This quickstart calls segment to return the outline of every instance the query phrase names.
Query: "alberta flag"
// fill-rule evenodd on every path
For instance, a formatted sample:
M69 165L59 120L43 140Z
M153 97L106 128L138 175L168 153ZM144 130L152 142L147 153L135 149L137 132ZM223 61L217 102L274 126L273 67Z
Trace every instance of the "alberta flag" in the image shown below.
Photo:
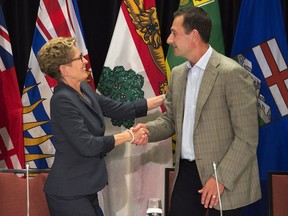
M284 30L284 21L281 4L281 0L276 0L272 2L268 0L242 0L241 8L231 56L236 58L241 65L251 72L251 75L254 79L254 83L258 93L259 129L259 137L258 156L260 176L262 191L262 198L260 201L248 208L249 215L259 215L263 216L268 215L267 178L268 171L279 171L288 170L288 108L288 69L287 67L288 53L286 34Z
M50 99L53 93L53 89L57 83L53 79L43 75L39 68L36 56L40 48L49 40L56 37L76 37L78 40L77 45L87 60L89 59L87 50L85 44L78 8L76 0L53 0L40 0L40 2L34 35L25 83L22 97L23 111L23 125L24 135L25 157L26 162L29 162L31 168L50 168L53 162L54 158L53 136L51 131L50 122ZM95 89L91 74L90 76L90 83ZM87 65L87 70L90 70L90 64Z
M97 88L100 93L116 100L125 101L130 101L166 93L167 85L165 66L159 24L156 12L155 1L153 0L136 1L124 0L121 5L113 35L104 66ZM171 139L166 140L158 143L149 143L143 147L132 145L127 143L116 147L107 157L108 177L108 186L106 191L105 204L105 215L116 216L125 216L146 215L147 203L148 199L154 197L161 198L164 205L164 181L165 167L170 167L172 163ZM116 121L112 119L106 119L106 128L107 134L114 134L129 128L138 122L145 122L156 119L162 112L161 108L150 110L147 117L138 119L134 121Z
M18 84L13 58L9 34L8 33L1 5L0 6L0 168L17 169L24 168L24 150L23 146L22 123L22 107Z
M185 1L181 0L179 4L179 9L194 5L194 6L203 8L208 14L210 17L212 21L212 30L210 40L209 42L214 49L223 54L224 54L225 50L224 49L224 43L222 31L222 26L221 21L220 10L218 0L187 0ZM174 47L170 46L169 47L166 59L167 73L168 80L170 80L170 71L176 66L182 63L187 60L180 57L175 57L174 54L173 48Z

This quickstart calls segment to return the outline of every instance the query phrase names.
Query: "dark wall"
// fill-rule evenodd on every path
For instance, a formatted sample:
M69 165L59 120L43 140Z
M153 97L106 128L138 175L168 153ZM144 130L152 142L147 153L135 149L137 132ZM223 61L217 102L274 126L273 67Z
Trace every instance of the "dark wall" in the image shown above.
M103 1L89 0L78 0L78 4L85 36L87 47L96 84L97 84L105 59L107 53L120 6L121 0L107 0ZM0 0L0 4L2 4L4 14L10 36L16 70L18 78L20 91L22 90L25 80L25 76L29 58L39 4L39 0ZM226 56L229 56L232 46L234 33L236 28L238 15L240 10L241 0L219 0L221 15ZM159 21L161 26L162 38L164 53L166 54L168 47L166 43L166 39L170 32L170 26L172 22L172 14L178 8L179 0L156 0ZM287 18L288 5L285 0L282 0L283 4L284 18L286 22L286 30L288 17Z

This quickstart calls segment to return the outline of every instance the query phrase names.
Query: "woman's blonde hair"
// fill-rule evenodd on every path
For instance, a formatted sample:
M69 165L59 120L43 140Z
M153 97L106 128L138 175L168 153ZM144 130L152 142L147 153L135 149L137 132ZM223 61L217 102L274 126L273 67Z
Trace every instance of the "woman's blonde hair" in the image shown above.
M73 48L76 44L77 39L72 37L60 37L52 39L42 46L37 55L37 58L41 71L46 74L58 81L61 81L62 77L60 70L60 66L71 62L74 56L74 50Z

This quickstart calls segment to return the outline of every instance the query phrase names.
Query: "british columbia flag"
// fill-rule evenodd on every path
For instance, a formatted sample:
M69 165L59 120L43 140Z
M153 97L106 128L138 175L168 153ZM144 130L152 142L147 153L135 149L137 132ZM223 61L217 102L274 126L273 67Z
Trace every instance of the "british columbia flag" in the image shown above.
M76 0L59 0L55 1L47 0L40 0L40 2L32 46L31 49L27 73L22 97L23 111L23 129L24 133L25 161L29 164L31 168L50 168L54 160L54 154L55 150L53 146L53 137L50 124L50 111L49 104L53 93L53 89L57 83L53 79L46 76L40 71L36 57L39 50L45 43L53 38L60 37L73 37L77 38L77 46L81 51L87 60L89 61L88 52L86 48L79 13L77 2ZM89 77L91 87L95 89L92 73ZM90 71L90 64L88 62L86 70Z
M23 145L22 122L22 107L20 94L18 84L13 58L12 51L9 34L8 33L1 5L0 6L0 168L19 169L24 168L24 154Z

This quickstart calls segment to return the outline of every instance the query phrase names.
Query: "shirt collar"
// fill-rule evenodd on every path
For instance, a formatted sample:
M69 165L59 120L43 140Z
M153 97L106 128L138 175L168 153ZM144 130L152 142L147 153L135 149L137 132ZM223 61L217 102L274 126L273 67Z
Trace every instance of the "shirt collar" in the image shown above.
M195 65L199 68L203 70L205 70L206 67L210 57L211 57L212 53L212 48L209 44L209 48L208 49L205 53L198 61ZM191 63L191 62L188 61L187 64L187 66L190 70L193 66Z

